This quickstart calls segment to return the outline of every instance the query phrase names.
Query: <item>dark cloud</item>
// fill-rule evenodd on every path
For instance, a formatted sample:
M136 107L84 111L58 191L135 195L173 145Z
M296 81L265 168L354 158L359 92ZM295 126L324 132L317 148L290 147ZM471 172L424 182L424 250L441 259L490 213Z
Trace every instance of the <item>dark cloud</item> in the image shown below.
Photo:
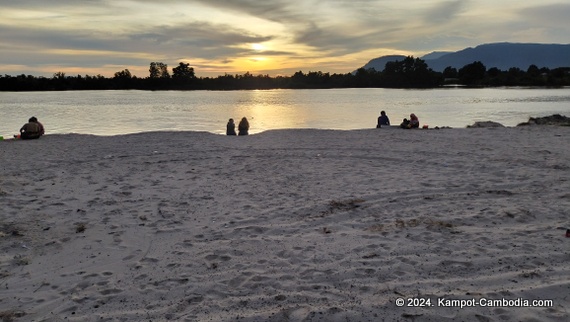
M228 56L240 56L250 53L250 49L240 47L240 45L251 43L258 43L271 40L272 36L263 36L252 34L244 30L233 28L227 25L219 25L201 22L184 24L183 25L155 27L149 32L135 33L128 36L133 43L141 49L155 47L157 51L165 54L174 53L181 55L185 54L196 58L213 59L224 59Z
M296 23L300 22L304 23L313 16L314 17L315 12L304 12L302 4L306 2L298 2L287 0L273 0L269 1L249 0L195 0L194 2L223 11L228 11L241 13L245 15L251 16L267 20L282 23Z
M248 55L253 53L250 48L241 48L239 45L269 41L273 37L256 35L225 25L218 25L207 23L190 23L185 25L152 27L128 34L95 33L87 30L57 30L47 29L41 30L24 27L13 27L0 29L0 36L4 39L11 38L12 47L21 48L33 48L92 51L115 52L116 53L107 59L118 59L123 52L125 57L131 57L133 53L146 53L150 55L173 57L190 57L208 59L225 59L229 56L241 56ZM14 56L12 60L18 60L21 56ZM6 64L7 56L0 60ZM278 52L270 52L266 54L278 54Z
M33 47L45 49L67 49L90 50L114 50L118 44L113 44L112 40L95 37L90 31L72 30L43 29L31 28L24 26L19 27L11 26L6 26L0 29L0 37L3 39L10 39L11 46L16 47Z
M77 0L48 0L50 1L42 0L0 0L0 7L5 8L35 8L33 9L41 8L45 10L50 10L55 8L68 7L76 7L79 5L84 8L92 6L101 6L109 2L106 0L81 0L80 4Z
M553 4L540 6L535 6L522 9L519 12L523 20L528 22L537 24L539 26L550 26L561 27L559 26L568 27L568 20L570 16L570 3L561 3L559 4Z
M455 20L459 14L461 14L469 3L469 1L461 0L455 0L453 1L444 1L435 5L429 10L425 14L423 19L426 23L431 24L439 24Z
M295 36L294 41L296 43L303 44L313 48L318 51L324 51L329 53L327 54L341 55L368 49L376 45L381 41L383 32L379 31L364 31L359 34L354 33L346 33L336 28L323 28L315 24L311 24L303 28L293 32Z

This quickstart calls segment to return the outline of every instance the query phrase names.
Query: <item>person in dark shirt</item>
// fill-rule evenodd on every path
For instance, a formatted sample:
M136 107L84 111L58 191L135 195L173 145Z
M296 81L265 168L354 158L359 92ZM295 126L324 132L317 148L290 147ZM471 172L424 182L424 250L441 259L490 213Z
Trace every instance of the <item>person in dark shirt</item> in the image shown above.
M237 135L235 129L235 124L233 118L230 118L227 124L227 126L226 135L230 135L234 136Z
M45 133L45 131L43 125L38 121L36 117L31 117L28 122L29 123L24 124L20 130L20 138L23 139L37 139Z
M388 116L387 116L385 111L381 111L380 115L378 118L377 128L381 128L382 125L389 126L390 124L390 122Z

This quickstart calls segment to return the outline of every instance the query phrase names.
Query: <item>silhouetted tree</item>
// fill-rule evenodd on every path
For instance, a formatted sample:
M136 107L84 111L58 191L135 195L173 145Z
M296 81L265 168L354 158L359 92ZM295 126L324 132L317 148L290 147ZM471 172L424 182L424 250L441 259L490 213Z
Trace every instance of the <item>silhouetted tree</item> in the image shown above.
M53 89L58 90L67 90L68 88L68 83L66 75L64 72L57 72L53 74L52 83Z
M133 77L129 70L125 69L123 70L115 73L113 79L113 83L115 88L120 89L130 89L134 87L135 87L135 85L133 81Z
M67 75L63 72L57 72L53 74L53 79L58 79L60 80L65 79L65 75Z
M173 73L172 78L180 80L190 80L195 78L194 68L190 67L190 63L186 63L180 62L178 67L173 68Z
M491 67L487 72L488 76L492 78L498 77L501 73L501 70L496 67Z
M354 86L364 88L373 86L374 73L375 75L377 71L373 68L368 69L362 68L358 68L354 76Z
M152 62L150 63L149 74L150 72L149 78L154 79L161 79L170 78L170 75L167 68L167 65L161 62Z
M534 64L529 66L526 72L528 75L528 76L533 78L536 77L540 76L541 72L539 68L535 65Z
M484 79L486 71L484 64L479 61L476 61L472 63L467 65L458 70L458 76L461 83L467 85L476 85L480 83Z
M383 84L388 87L422 88L435 86L438 82L438 80L434 72L430 69L428 67L424 60L418 58L414 59L413 56L408 56L403 61L387 62L383 74Z
M506 83L507 86L516 86L517 84L521 84L522 79L524 75L524 73L520 68L516 67L512 67L508 70L507 74Z
M297 71L299 72L295 72L291 78L291 84L290 82L292 88L306 88L307 84L306 83L306 78L305 74L301 71Z
M126 69L115 73L114 76L115 79L130 79L133 77L128 69Z
M443 77L446 78L457 78L458 76L458 72L456 68L449 66L445 68L443 72Z
M570 67L563 67L559 68L556 68L551 70L549 75L548 77L547 84L550 86L564 86L564 85L569 83L570 81Z
M458 71L448 66L443 73L437 73L428 68L424 61L411 56L401 61L387 63L384 71L380 72L373 69L358 69L355 73L335 74L324 73L320 71L305 73L301 70L290 76L278 76L274 78L267 75L254 75L248 72L242 75L231 75L227 74L213 78L197 78L188 63L180 63L178 67L173 69L173 78L169 76L166 64L154 62L150 64L151 77L142 79L134 76L126 69L115 73L113 78L107 78L101 75L92 76L88 75L67 76L64 72L54 73L52 78L38 77L22 74L17 76L5 75L0 77L0 91L92 90L121 89L138 89L147 90L198 89L221 90L292 88L336 88L369 87L422 88L439 86L444 83L442 78L457 75L462 83L467 85L488 86L570 86L570 67L563 67L554 69L542 68L532 65L525 71L518 68L511 68L504 72L495 67L488 70L480 61L466 65ZM185 77L191 77L191 82L182 81Z

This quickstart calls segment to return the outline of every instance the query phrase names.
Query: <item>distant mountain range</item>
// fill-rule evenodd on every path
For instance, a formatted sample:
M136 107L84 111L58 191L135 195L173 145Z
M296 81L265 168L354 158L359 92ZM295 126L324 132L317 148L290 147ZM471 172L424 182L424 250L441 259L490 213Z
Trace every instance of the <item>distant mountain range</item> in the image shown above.
M480 45L474 48L470 47L456 52L433 52L422 57L419 57L427 63L429 67L435 71L442 72L446 67L450 66L459 69L476 61L482 62L488 69L494 67L503 70L507 70L512 67L516 67L525 70L531 65L535 65L540 68L546 67L551 69L561 67L570 67L570 44L542 44L520 43L493 43ZM407 56L397 55L391 55L373 59L362 67L366 69L374 68L378 71L383 71L387 62L403 60Z

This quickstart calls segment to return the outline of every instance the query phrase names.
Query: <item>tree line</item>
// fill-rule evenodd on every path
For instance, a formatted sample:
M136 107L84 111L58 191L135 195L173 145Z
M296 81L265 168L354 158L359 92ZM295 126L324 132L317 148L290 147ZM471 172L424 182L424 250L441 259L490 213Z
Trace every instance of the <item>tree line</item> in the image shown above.
M17 76L5 75L0 77L0 91L40 91L63 90L233 90L260 89L315 89L338 88L434 88L452 84L477 87L520 86L549 86L553 87L570 86L570 66L553 69L541 68L531 64L526 71L514 67L504 71L494 67L488 69L483 63L477 61L458 69L449 66L442 72L435 72L421 59L410 56L400 61L388 62L382 71L360 68L355 73L337 74L298 71L291 76L254 75L248 72L241 75L226 74L215 77L196 77L194 69L189 63L181 62L169 72L168 65L161 62L150 62L148 78L134 77L128 69L116 72L113 77L95 76L85 75L69 76L62 72L57 72L50 78L22 74Z

